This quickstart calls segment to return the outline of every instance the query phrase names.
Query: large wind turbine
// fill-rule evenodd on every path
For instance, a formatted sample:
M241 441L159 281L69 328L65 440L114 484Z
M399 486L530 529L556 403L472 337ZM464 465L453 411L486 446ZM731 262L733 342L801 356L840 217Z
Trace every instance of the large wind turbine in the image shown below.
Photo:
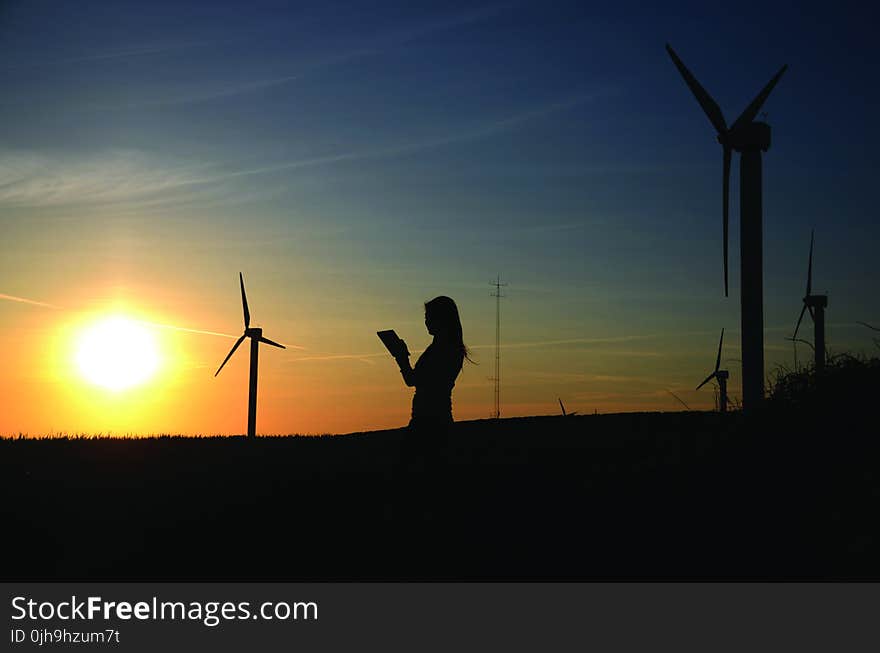
M246 338L251 338L250 357L249 394L248 413L248 429L247 434L249 438L255 437L257 385L257 379L259 343L264 343L276 347L284 349L284 346L266 338L262 334L262 328L250 328L250 314L246 297L242 274L240 272L240 283L244 320L244 333L235 343L215 374L217 376L236 350Z
M717 132L717 139L723 148L723 244L725 297L728 293L729 188L732 151L741 152L740 183L740 198L741 220L740 227L742 364L743 404L748 410L761 405L764 393L762 253L762 153L770 148L770 125L754 119L787 67L783 66L729 128L718 105L690 72L668 44L666 48L676 66Z
M805 296L803 298L804 305L800 314L792 340L797 339L797 333L805 312L808 310L814 323L814 339L815 369L818 374L824 370L825 362L825 323L824 316L828 301L827 295L813 295L811 291L813 245L814 241L814 234L811 229L811 238L808 263L808 270Z
M727 381L730 373L726 370L720 370L721 353L724 333L724 329L722 329L714 371L695 389L698 390L715 377L719 385L719 412L726 412L727 408Z

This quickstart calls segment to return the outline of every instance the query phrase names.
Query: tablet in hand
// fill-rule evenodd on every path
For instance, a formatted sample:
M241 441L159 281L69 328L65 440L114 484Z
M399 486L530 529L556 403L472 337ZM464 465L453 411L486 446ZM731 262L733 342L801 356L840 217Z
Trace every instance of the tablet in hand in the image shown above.
M393 357L398 358L404 356L409 356L409 353L405 343L399 338L394 330L377 331L377 334Z

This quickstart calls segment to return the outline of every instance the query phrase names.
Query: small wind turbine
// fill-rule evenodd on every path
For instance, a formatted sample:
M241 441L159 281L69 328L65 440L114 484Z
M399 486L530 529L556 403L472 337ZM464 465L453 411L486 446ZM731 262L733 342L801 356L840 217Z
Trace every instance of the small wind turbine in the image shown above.
M824 316L828 301L827 295L813 295L811 291L812 287L812 261L814 238L814 234L811 229L811 238L808 263L808 270L805 296L802 301L804 305L800 314L792 340L796 340L798 331L805 312L808 310L814 323L814 341L815 369L818 374L824 370L826 357L825 352L825 323Z
M564 405L560 397L558 399L562 412L562 417L573 416L577 414L576 410L568 414L566 411Z
M264 343L276 347L284 349L284 346L266 338L262 334L262 328L250 328L250 314L246 297L242 274L240 272L240 283L244 320L244 333L235 343L215 374L217 376L236 350L246 338L251 338L250 360L248 419L248 429L247 434L249 438L255 437L257 385L257 379L259 343Z
M764 393L762 231L762 153L770 148L770 127L767 123L755 120L762 106L787 68L783 66L729 128L718 105L690 72L668 43L666 48L678 70L717 132L717 139L723 148L723 257L725 297L728 293L728 250L730 169L733 149L741 153L740 186L741 325L742 335L742 376L744 407L748 409L757 408L763 400Z
M724 333L724 329L722 329L714 371L695 389L698 390L715 377L719 387L719 412L727 412L727 381L730 373L726 370L720 370L721 353Z

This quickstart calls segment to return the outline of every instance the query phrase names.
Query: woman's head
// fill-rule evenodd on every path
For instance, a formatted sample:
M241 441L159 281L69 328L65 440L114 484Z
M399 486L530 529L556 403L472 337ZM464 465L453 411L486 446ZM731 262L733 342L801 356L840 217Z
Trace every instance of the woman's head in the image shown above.
M462 327L457 307L454 301L446 296L439 296L425 303L425 323L429 334L441 339L450 341L460 349L463 358L469 358L468 350L463 341Z

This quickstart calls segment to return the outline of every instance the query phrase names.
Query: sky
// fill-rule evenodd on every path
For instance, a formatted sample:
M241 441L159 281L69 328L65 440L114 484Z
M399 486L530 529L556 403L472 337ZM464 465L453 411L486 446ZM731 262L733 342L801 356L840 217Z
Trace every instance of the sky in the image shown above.
M810 233L815 228L814 292L827 292L829 352L878 353L871 332L857 322L880 324L876 254L880 233L875 208L878 94L873 65L879 54L869 10L856 4L702 3L645 3L283 2L0 2L0 322L5 342L0 387L0 433L233 434L245 431L248 352L243 347L215 379L214 372L243 328L237 274L244 274L253 322L288 349L260 349L259 433L340 433L402 426L407 423L412 395L374 332L393 327L416 354L428 345L422 303L440 294L455 298L476 364L466 363L452 396L456 420L492 415L496 305L489 282L502 278L502 417L559 413L558 399L579 413L682 409L714 406L712 385L693 390L712 369L721 328L732 396L740 396L738 155L732 176L730 297L724 298L721 259L721 150L711 126L663 49L669 41L732 122L783 63L790 66L762 110L772 129L772 146L764 156L764 315L766 374L796 364L789 337L802 307ZM77 363L88 329L111 315L127 316L152 334L157 370L141 384L119 392L90 383ZM796 351L800 364L811 356L803 344ZM812 339L809 321L799 335Z

